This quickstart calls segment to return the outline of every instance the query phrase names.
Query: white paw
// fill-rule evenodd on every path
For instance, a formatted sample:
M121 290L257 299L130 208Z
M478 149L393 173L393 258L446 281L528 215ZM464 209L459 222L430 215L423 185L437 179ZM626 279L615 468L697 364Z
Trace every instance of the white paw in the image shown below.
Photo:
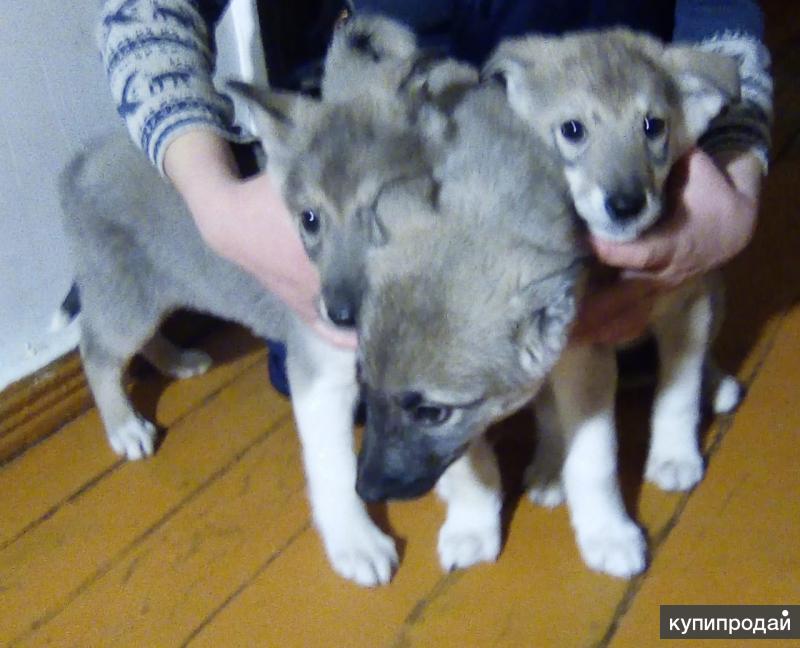
M448 572L455 569L463 569L482 562L495 562L498 556L501 546L501 534L499 513L492 513L492 520L477 518L473 515L455 514L450 512L445 523L440 530L438 542L438 551L440 563L443 569Z
M583 559L591 569L621 578L629 578L643 571L646 563L646 544L645 539L641 531L632 521L628 521L616 522L602 529L587 533L577 533L577 541Z
M554 508L564 503L565 497L561 475L561 466L563 462L547 458L543 455L537 454L525 472L524 479L527 489L527 497L534 503L549 508Z
M535 483L529 486L527 493L528 498L534 503L547 508L555 508L563 504L565 500L565 494L561 480L557 480L547 483Z
M176 378L183 379L203 374L211 367L212 363L211 357L203 351L195 349L186 349L181 352L178 360L174 365L170 367L170 375Z
M649 457L645 470L645 476L647 480L665 491L685 491L689 490L699 483L703 475L703 458L697 453L679 457Z
M735 377L727 375L721 378L718 385L713 401L713 410L715 414L730 414L736 409L743 399L744 393L744 388Z
M108 439L115 453L129 460L137 460L153 454L157 431L155 426L147 420L135 416L130 418L123 424L112 430L108 430Z
M393 570L399 561L394 540L379 529L364 512L363 518L352 520L344 518L340 520L336 529L328 533L322 532L328 556L334 570L343 577L365 587L372 587L386 584L390 581Z

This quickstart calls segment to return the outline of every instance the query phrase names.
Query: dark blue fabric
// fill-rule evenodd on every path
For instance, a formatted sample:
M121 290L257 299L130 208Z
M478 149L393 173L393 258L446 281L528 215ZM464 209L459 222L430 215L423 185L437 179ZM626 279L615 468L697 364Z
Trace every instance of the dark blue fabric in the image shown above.
M727 32L738 32L748 34L763 41L764 33L764 19L762 11L757 0L677 0L676 4L673 40L677 41L698 42L716 33Z
M267 340L268 354L268 374L272 385L278 392L285 396L290 396L290 390L286 368L286 347L284 343L273 340Z
M445 0L427 0L423 3L405 0L355 0L356 10L383 13L403 21L418 32L424 45L442 47L449 54L476 63L481 63L502 38L530 33L558 34L570 31L623 25L634 29L651 33L665 40L699 41L726 30L748 33L759 38L763 37L763 16L756 0Z

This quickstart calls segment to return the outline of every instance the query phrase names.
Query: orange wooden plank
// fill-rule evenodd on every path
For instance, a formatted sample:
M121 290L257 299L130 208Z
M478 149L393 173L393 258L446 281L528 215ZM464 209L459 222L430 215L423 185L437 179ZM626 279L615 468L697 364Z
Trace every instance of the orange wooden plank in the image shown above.
M325 647L354 646L374 647L388 644L403 621L443 578L436 556L436 532L443 519L443 510L432 495L419 501L391 505L388 509L389 525L395 537L400 537L403 557L398 571L389 586L373 589L361 588L337 576L327 564L320 540L315 530L309 529L294 542L245 589L213 617L207 619L188 645L194 646L278 646L285 648L306 646ZM488 576L490 572L479 567L476 572Z
M260 567L274 559L291 539L307 527L308 513L305 505L304 482L293 423L287 420L270 435L259 440L218 479L184 506L162 526L146 536L48 623L28 636L19 645L59 644L66 636L77 646L178 646ZM284 584L292 589L292 581Z
M54 508L117 464L117 458L109 449L95 409L91 410L10 463L0 467L0 492L15 494L0 500L0 548L28 528L54 512ZM216 363L208 373L190 380L173 382L166 387L158 399L156 418L160 425L169 426L233 379L246 368L263 358L264 350L250 351L253 339L241 332L228 330L224 336L215 336L203 346L215 358L229 357L230 361ZM133 391L138 394L155 386L158 392L163 381L151 376L147 385L140 380Z
M800 380L800 307L796 307L782 327L772 352L753 385L750 394L712 460L706 478L690 499L677 526L660 549L649 573L613 637L612 646L650 645L658 638L659 626L658 616L660 604L771 604L796 603L800 590L800 500L800 470L800 410L797 406ZM720 642L692 640L692 646L717 646ZM763 645L786 645L770 641Z
M199 489L218 478L245 449L267 434L276 424L289 416L289 405L284 399L270 398L265 376L265 363L260 362L204 405L194 410L172 427L157 455L147 461L124 464L0 552L0 607L4 612L0 620L0 643L22 635L57 613L93 581L112 567L137 541L172 515Z

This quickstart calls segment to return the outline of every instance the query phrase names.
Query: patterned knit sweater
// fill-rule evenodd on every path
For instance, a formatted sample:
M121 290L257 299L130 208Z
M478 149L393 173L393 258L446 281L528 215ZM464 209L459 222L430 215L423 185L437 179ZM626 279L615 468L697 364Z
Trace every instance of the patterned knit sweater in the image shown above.
M428 0L419 3L408 0L367 0L355 3L358 9L379 10L407 21L425 36L444 36L452 53L477 60L503 36L532 30L525 21L533 23L536 31L557 32L573 27L588 27L620 22L635 27L649 28L645 21L661 10L668 19L672 39L695 42L698 47L736 57L740 70L742 99L714 122L700 144L712 154L728 150L754 152L767 170L772 114L772 84L769 54L762 42L763 18L754 0L684 0L631 2L631 17L604 12L606 5L617 7L621 4L596 0L572 0L560 4L556 13L551 3L528 0ZM166 147L177 135L194 128L209 129L234 142L248 138L232 125L232 104L212 83L215 55L212 35L214 24L227 2L223 0L104 0L98 37L99 47L117 108L133 139L161 171ZM578 23L570 26L570 16Z

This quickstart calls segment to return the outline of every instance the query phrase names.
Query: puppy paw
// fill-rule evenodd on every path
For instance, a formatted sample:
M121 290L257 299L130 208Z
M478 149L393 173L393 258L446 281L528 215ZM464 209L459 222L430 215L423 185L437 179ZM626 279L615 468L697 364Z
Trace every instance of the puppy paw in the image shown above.
M531 502L547 508L554 508L564 503L565 497L561 475L561 462L545 456L537 454L526 470L524 477L524 481L527 486L527 496Z
M399 562L394 540L382 531L364 514L364 519L355 520L341 519L339 528L328 534L323 533L327 553L332 567L339 575L364 587L371 587L387 584L390 580L394 569Z
M736 410L744 396L745 390L742 384L733 376L723 376L720 380L713 398L713 410L715 414L729 414Z
M643 533L632 521L625 521L615 523L599 530L588 533L577 533L577 540L582 557L591 569L620 578L629 578L643 571L646 563L646 543Z
M187 349L181 351L177 357L165 368L165 373L175 378L182 379L200 375L206 372L212 366L212 360L210 356L202 350L194 349Z
M527 495L530 501L541 506L548 508L555 508L563 504L565 500L565 494L561 480L550 482L530 485L527 491Z
M501 534L499 514L492 514L492 519L488 520L468 514L451 512L440 530L438 542L438 553L441 566L446 571L465 568L483 562L495 562L498 556L501 546Z
M698 453L679 457L652 457L648 459L645 471L646 480L666 491L688 491L701 481L703 474L703 463L702 458Z
M115 453L129 460L138 460L153 454L157 432L156 427L148 421L137 416L132 416L123 424L108 431L108 440Z

